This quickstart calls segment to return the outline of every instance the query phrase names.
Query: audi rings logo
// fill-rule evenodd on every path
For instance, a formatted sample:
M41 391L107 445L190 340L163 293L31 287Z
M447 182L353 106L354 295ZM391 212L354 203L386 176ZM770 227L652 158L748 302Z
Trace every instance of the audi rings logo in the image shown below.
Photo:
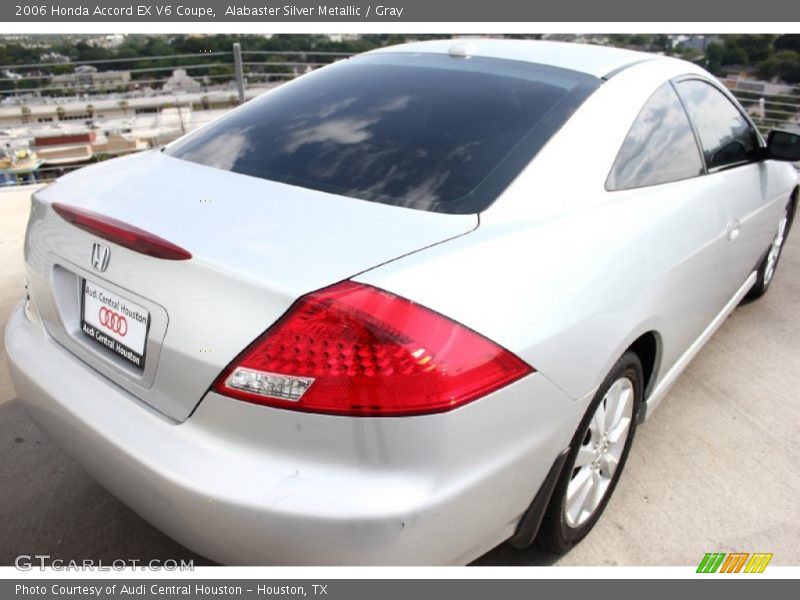
M128 326L126 318L118 313L104 306L99 309L99 319L102 326L123 337L126 336L128 330Z

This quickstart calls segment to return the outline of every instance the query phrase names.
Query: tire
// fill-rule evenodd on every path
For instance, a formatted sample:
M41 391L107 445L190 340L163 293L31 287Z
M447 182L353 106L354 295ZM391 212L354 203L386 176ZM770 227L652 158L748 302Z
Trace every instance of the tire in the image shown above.
M757 271L757 279L753 286L744 298L749 301L755 300L763 296L768 291L773 279L781 256L784 243L789 230L791 211L791 206L787 205L783 213L778 225L775 236L766 253Z
M566 462L545 514L538 537L540 545L550 552L560 554L569 550L586 536L598 520L613 493L628 456L636 430L637 416L643 399L643 373L640 360L635 353L628 351L617 362L599 388L574 436ZM620 414L628 419L627 428L619 433L618 443L614 443L599 430L595 418L600 407L607 408L618 391L620 400L625 395L630 401L630 408L621 409ZM609 434L615 432L625 419L621 418L609 428ZM591 488L584 504L579 500L587 485ZM610 455L617 458L616 467L611 471ZM599 450L594 450L594 443L599 444Z

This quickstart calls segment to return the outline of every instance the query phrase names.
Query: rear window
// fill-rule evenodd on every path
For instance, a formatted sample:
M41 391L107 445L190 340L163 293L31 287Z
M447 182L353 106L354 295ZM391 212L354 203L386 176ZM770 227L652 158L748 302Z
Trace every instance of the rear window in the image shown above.
M466 59L434 54L397 54L363 55L316 71L253 101L202 130L171 145L166 152L175 157L237 173L374 202L454 214L477 213L487 208L601 81L589 75L532 63L474 57Z

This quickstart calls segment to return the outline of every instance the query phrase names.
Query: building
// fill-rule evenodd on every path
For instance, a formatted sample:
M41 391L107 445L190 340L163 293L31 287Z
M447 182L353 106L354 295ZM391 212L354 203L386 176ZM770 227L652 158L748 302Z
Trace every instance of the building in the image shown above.
M721 81L726 87L732 91L737 91L748 92L756 94L771 96L781 95L788 96L792 95L795 86L788 84L776 83L749 78L745 72L728 76Z
M717 35L696 35L677 35L671 37L673 48L690 49L700 52L705 52L709 44L714 43L721 43L721 38Z
M51 83L54 87L58 87L66 90L77 89L75 90L89 89L102 92L107 91L111 91L127 87L131 81L131 77L129 71L98 71L97 68L89 65L82 65L75 68L74 72L70 74L54 75L51 79Z
M125 40L126 35L120 34L111 34L105 36L105 41L106 47L111 48L116 48L120 46Z
M124 96L112 95L105 98L30 98L26 104L10 103L0 105L0 147L34 149L42 166L35 176L48 179L91 162L109 157L161 146L223 115L238 103L237 97L230 89L222 87L198 92L134 94ZM249 87L246 91L246 99L253 98L279 84L275 83ZM6 178L5 184L12 184L20 178Z
M40 55L39 60L42 63L67 64L70 63L70 58L62 54L55 52L49 52L44 54Z
M359 34L346 34L338 33L336 34L327 34L326 36L330 41L338 43L346 41L356 41L360 39L361 35Z
M89 40L90 44L98 47L109 48L118 48L125 40L125 34L110 34L108 35L103 35L95 37Z
M194 92L199 91L202 87L200 83L188 75L185 69L175 69L170 77L166 81L163 86L163 91L167 93L190 92Z
M15 72L8 69L4 69L3 71L2 69L2 74L6 79L15 80L20 80L24 78L21 74Z
M109 132L104 139L99 139L94 142L92 146L94 153L116 155L139 151L149 148L150 144L145 140L130 134L123 134L120 132Z
M93 145L97 134L93 131L83 133L70 133L54 135L38 136L33 139L33 149L38 157L48 165L69 164L88 161L94 156Z
M99 124L105 121L143 116L150 114L155 115L171 107L175 107L176 101L175 93L154 92L150 94L131 94L124 97L87 98L81 99L74 97L52 99L29 96L25 98L13 98L14 102L0 103L0 128L12 128L23 125L52 124L67 122L61 124ZM223 88L183 93L179 96L181 107L189 105L198 110L206 108L230 108L238 104L237 96L232 89ZM249 86L245 93L247 99L251 99L281 84L275 82Z

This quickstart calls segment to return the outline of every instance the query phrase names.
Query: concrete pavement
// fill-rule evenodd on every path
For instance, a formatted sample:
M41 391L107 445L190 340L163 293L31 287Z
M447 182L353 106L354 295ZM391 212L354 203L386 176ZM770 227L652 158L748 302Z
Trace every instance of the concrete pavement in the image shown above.
M707 551L773 552L773 564L800 565L800 528L797 523L800 489L800 348L800 225L789 239L771 291L759 301L739 307L692 364L649 422L640 428L625 471L605 514L588 538L565 557L553 557L535 549L518 551L503 545L475 562L480 565L696 565ZM16 554L46 554L63 559L194 558L197 565L208 563L151 527L92 480L31 423L15 399L9 383L3 346L0 340L0 565L12 564ZM22 264L22 237L28 210L28 191L0 191L0 331L4 330L6 318L23 293Z

